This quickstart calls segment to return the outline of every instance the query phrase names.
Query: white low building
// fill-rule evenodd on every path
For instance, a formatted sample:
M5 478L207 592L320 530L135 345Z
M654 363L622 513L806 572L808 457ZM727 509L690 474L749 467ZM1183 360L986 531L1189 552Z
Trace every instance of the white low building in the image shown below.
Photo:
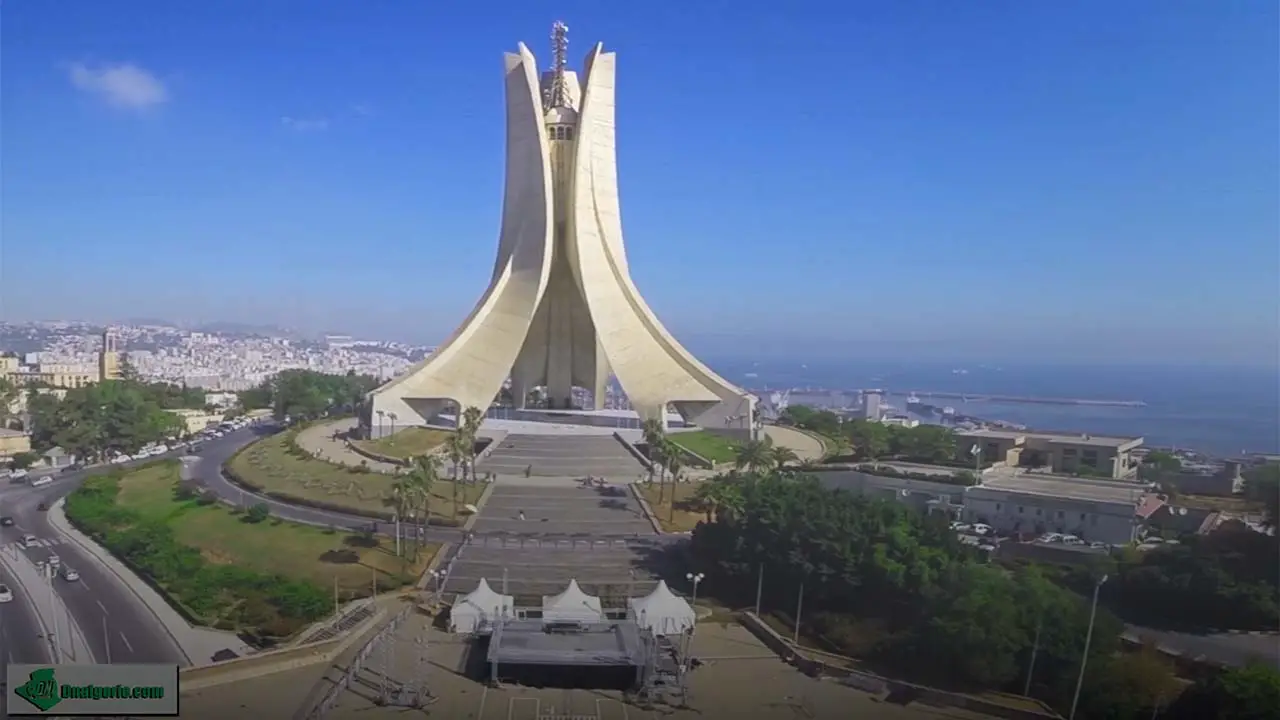
M826 487L898 501L921 511L942 511L971 523L986 523L1002 534L1058 532L1075 535L1087 541L1119 545L1133 542L1144 519L1165 503L1138 483L1035 474L989 471L983 474L981 484L969 487L943 482L944 476L954 468L933 468L940 481L932 482L916 478L884 476L858 471L821 472L817 475ZM928 475L923 466L913 466L910 471ZM894 466L903 471L905 466Z
M964 518L972 522L985 522L1000 532L1034 534L1049 532L1068 533L1087 541L1119 545L1135 541L1141 521L1163 502L1147 494L1143 486L1132 483L1023 475L988 478L982 485L969 489L965 496Z

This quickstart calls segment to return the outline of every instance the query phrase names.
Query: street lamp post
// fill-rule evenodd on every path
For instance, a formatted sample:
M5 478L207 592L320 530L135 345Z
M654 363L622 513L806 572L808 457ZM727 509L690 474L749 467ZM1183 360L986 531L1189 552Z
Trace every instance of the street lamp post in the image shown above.
M1080 667L1079 675L1068 720L1074 720L1085 676L1092 634L1094 627L1101 586L1108 580L1108 575L1104 574L1096 583L1092 599L1091 612Z
M696 628L697 611L696 606L697 592L699 585L705 578L705 574L701 573L687 573L685 578L692 583L691 606L694 611L695 615L694 625L690 628L688 633L685 638L685 649L683 655L682 662L683 672L687 673L690 665L689 658L691 650L691 641Z
M433 600L437 604L439 603L442 583L443 579L445 573L441 570L437 569L433 569L429 573L433 580L434 587Z
M799 647L802 610L803 610L804 590L805 584L803 578L799 587L797 604L794 628L793 637L793 644Z

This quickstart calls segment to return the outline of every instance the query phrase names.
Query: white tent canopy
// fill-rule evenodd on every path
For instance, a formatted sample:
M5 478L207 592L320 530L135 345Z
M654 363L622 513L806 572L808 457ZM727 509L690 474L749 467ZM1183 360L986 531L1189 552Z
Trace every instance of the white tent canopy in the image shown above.
M685 632L694 626L696 619L695 611L686 600L673 593L662 580L648 596L631 599L629 603L635 618L640 627L652 630L655 635L672 635Z
M600 598L588 595L581 589L575 580L571 579L567 588L558 595L543 597L543 622L582 622L587 623L602 622L604 618Z
M456 633L471 633L501 617L509 618L513 616L513 596L501 594L493 590L483 578L475 590L455 601L450 613L450 631Z

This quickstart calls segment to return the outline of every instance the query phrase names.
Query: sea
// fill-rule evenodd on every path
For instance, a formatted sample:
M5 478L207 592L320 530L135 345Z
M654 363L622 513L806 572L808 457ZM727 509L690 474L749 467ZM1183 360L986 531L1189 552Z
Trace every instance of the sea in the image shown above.
M793 389L792 403L811 404L826 396L839 403L844 397L814 390L884 389L888 404L901 410L909 393L944 392L1033 397L1142 401L1143 407L1068 405L925 399L929 404L954 407L957 413L1019 424L1035 430L1054 430L1104 435L1143 436L1148 446L1189 449L1221 457L1250 453L1280 453L1280 368L1003 365L999 364L929 364L881 361L747 361L740 359L709 362L729 381L757 391Z

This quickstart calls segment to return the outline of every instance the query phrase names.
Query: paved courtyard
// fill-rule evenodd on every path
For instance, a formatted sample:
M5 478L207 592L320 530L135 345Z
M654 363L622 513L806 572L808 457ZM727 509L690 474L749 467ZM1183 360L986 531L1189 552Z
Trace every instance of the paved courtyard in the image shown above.
M660 568L663 548L651 540L618 539L600 540L573 538L524 538L479 537L463 548L444 588L445 593L464 594L475 589L481 578L485 578L494 590L517 596L518 604L536 603L536 596L560 593L571 579L576 579L585 592L600 596L607 606L622 607L624 598L647 594L654 588Z
M472 529L476 534L500 531L516 534L542 534L594 536L611 535L651 535L655 532L626 483L615 483L603 488L586 488L571 480L504 478L499 479Z
M765 720L816 720L856 718L885 718L889 720L961 719L986 717L955 709L942 710L914 704L904 706L883 703L860 691L833 682L808 678L778 659L740 625L700 624L691 652L704 663L690 675L689 708L661 707L651 711L626 704L620 692L516 687L488 688L466 676L470 645L462 639L428 627L429 618L417 617L405 625L391 653L373 652L367 669L326 718L336 720L418 716L419 711L377 706L382 657L388 658L389 676L398 680L421 676L435 699L422 713L429 718L473 720L709 720L747 718Z
M603 477L615 481L630 481L646 473L646 469L613 434L606 435L574 433L555 434L545 433L538 434L512 432L496 442L498 446L476 465L480 473L491 472L501 476L521 476L528 475L548 477L580 478L588 476Z
M583 487L575 481L563 479L503 477L497 483L472 528L475 537L461 549L444 589L449 594L471 592L484 577L495 590L518 596L522 602L534 602L534 596L559 593L574 578L584 590L622 606L624 598L652 590L659 565L659 551L653 529L627 485L611 485L605 488Z

